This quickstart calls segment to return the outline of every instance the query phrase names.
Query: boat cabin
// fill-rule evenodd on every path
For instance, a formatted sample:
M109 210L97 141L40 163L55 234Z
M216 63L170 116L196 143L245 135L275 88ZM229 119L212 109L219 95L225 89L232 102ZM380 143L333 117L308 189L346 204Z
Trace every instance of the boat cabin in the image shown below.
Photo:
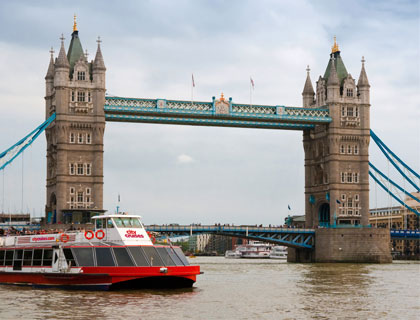
M132 215L117 214L113 215L96 216L92 218L95 227L93 231L85 233L85 238L90 241L121 242L126 245L153 245L143 225L142 225L140 216Z

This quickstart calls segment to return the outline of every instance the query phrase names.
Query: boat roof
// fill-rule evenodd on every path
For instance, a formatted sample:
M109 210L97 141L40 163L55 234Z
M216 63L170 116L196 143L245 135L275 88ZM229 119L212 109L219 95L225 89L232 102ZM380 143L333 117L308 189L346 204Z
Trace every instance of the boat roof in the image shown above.
M112 214L96 216L92 217L92 219L107 218L114 218L116 217L125 218L129 217L134 218L141 218L141 216L140 215L128 214L121 213L119 214Z

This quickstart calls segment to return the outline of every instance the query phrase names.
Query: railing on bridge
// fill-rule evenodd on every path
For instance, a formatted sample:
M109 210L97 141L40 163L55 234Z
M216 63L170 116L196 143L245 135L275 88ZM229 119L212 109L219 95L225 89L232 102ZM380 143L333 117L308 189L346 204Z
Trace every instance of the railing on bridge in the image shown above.
M182 101L177 100L155 99L143 99L107 96L104 107L106 120L111 121L138 122L194 125L217 126L263 128L301 130L310 129L314 128L316 124L328 123L332 121L328 108L306 108L296 107L238 104L232 103L231 99L225 103L229 107L220 112L215 105L216 101L214 97L212 102Z

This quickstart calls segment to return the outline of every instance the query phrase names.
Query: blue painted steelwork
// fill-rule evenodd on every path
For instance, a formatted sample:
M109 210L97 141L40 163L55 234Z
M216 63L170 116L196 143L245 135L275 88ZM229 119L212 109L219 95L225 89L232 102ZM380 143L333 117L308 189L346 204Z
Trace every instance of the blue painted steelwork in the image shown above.
M315 244L314 239L315 233L315 229L282 228L268 227L242 226L162 226L153 225L151 226L144 226L148 231L169 234L171 237L176 236L190 236L194 234L214 234L248 239L257 240L274 244L297 248L313 249Z
M234 104L230 98L228 103L229 107L227 113L218 113L215 104L216 101L214 97L212 102L199 102L157 99L144 99L117 97L106 97L105 106L104 106L106 121L138 122L194 125L209 126L245 127L252 128L285 129L296 130L305 130L314 128L316 124L330 123L333 119L329 116L329 108L301 108L281 106L250 105L242 104Z
M407 165L394 153L380 140L372 130L370 130L370 134L374 142L375 142L382 152L391 163L406 180L419 192L420 192L420 187L414 182L402 171L398 165L389 155L390 154L405 168L419 179L420 179L420 175L417 173Z
M420 231L418 230L401 230L391 229L390 231L392 240L393 239L403 239L416 240L420 240Z
M314 128L314 125L303 124L299 125L295 124L262 122L248 121L217 119L200 119L180 118L158 117L144 116L134 115L112 114L107 113L105 118L108 121L131 122L148 123L173 124L207 126L241 127L252 128L275 129L305 130Z
M0 154L0 170L2 170L9 164L18 156L29 146L30 146L39 135L53 122L56 116L54 112L54 114L50 116L47 120L26 136L15 144Z
M419 199L410 193L408 192L397 184L383 173L371 163L369 161L369 166L376 172L381 176L388 181L394 186L408 196L417 201L420 203L420 199Z
M414 213L418 216L420 216L420 212L416 211L418 210L412 208L407 205L402 201L393 193L382 183L379 181L371 171L369 171L369 174L380 186L396 200L402 205L406 208Z
M257 240L269 243L291 247L298 248L313 249L315 242L315 229L285 228L274 228L266 227L244 226L194 226L190 225L184 226L167 226L151 225L145 227L147 231L160 233L166 235L162 238L181 236L190 236L194 234L214 234L248 239ZM391 229L390 234L392 239L403 239L420 240L420 230L397 230ZM342 226L347 228L349 226Z

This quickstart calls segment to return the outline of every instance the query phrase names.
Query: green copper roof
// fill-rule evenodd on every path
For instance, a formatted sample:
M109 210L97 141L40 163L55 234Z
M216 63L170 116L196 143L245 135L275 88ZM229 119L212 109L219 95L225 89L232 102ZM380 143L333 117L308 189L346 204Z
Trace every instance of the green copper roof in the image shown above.
M343 80L347 77L348 74L346 68L340 55L340 51L336 51L338 52L334 52L335 64L337 72L337 75L341 86L343 84ZM327 67L324 74L324 79L328 80L330 73L332 60L330 59Z
M77 30L72 33L72 37L68 51L67 56L68 60L70 64L70 75L73 71L73 69L76 61L79 60L80 56L83 55L83 49L80 40L78 36L78 32Z

